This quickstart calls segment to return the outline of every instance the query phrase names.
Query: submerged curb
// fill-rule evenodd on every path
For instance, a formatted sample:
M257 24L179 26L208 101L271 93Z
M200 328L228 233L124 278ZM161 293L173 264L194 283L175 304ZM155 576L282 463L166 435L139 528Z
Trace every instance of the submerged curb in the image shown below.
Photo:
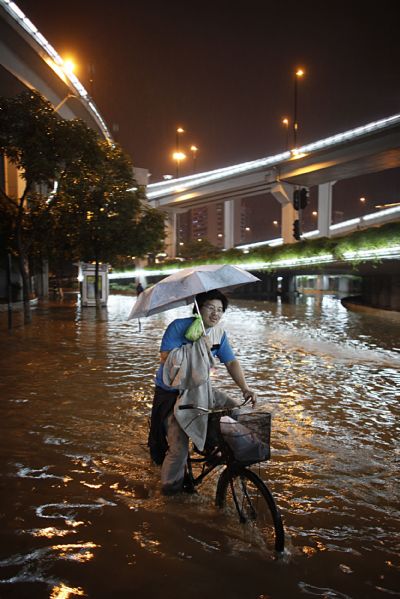
M378 308L364 304L359 302L356 297L349 297L343 298L341 300L342 305L347 309L356 312L360 312L383 317L400 321L400 311Z

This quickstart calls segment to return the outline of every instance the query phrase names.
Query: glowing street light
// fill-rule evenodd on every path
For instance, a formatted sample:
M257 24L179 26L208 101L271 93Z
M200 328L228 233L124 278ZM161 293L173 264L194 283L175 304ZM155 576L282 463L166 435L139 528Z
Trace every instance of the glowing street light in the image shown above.
M67 75L72 75L74 71L76 66L74 62L70 59L68 58L63 61L62 69L64 70ZM67 101L71 98L75 98L79 97L77 95L72 93L68 93L54 108L54 112L58 112Z
M178 179L179 173L179 167L180 161L186 158L186 156L184 153L180 152L180 138L181 134L185 133L185 130L181 127L179 126L176 130L176 148L173 157L176 162L176 176Z
M176 130L176 152L179 152L180 142L180 135L185 132L183 128L182 127L178 127Z
M284 117L281 122L284 126L286 130L286 150L290 149L289 148L289 119L286 117Z
M175 151L172 156L174 161L176 162L176 176L178 179L179 175L179 170L180 162L186 159L186 155L182 152L178 151Z
M67 59L63 61L63 70L69 75L71 75L74 71L76 67L75 63L70 59Z
M298 80L304 76L304 69L298 68L295 73L294 82L294 106L293 129L293 134L294 147L295 149L297 146L298 120L298 113L297 115L298 107L297 108L298 100Z
M190 150L192 154L192 158L193 172L194 174L196 171L196 161L198 149L198 147L194 145L191 145Z

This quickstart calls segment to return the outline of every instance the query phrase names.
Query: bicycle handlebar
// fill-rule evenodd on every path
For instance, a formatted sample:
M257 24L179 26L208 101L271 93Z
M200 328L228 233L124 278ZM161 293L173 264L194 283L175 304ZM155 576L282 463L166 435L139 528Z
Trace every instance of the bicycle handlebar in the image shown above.
M240 408L246 404L247 403L246 401L236 406L216 408L212 409L205 408L198 406L196 406L193 404L182 405L178 406L178 410L198 410L203 412L206 413L213 414L211 413L229 412L234 410Z

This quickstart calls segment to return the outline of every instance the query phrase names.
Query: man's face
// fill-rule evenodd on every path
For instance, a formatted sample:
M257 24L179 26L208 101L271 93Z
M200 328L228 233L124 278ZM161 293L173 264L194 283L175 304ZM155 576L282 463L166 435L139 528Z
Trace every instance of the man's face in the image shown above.
M223 305L221 300L216 299L212 300L207 300L200 309L200 313L202 317L204 324L206 328L212 327L218 324L223 314Z

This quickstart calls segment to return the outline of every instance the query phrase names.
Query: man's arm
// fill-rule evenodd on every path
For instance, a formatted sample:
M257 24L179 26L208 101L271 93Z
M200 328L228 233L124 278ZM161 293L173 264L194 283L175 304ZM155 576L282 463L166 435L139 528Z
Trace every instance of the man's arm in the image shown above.
M225 365L231 377L241 390L246 401L250 400L253 406L257 403L257 397L255 391L251 390L247 385L243 371L239 361L235 359L225 363Z

